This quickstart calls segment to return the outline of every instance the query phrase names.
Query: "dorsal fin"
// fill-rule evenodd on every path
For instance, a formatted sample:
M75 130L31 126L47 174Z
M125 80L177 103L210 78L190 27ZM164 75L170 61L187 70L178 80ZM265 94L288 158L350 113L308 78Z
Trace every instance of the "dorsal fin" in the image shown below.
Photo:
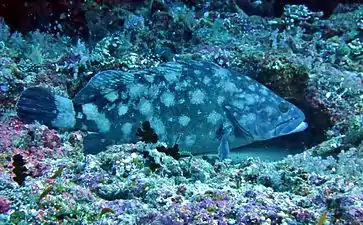
M77 104L83 104L91 102L96 99L100 96L104 96L113 91L122 89L124 87L134 82L134 74L128 72L113 70L108 70L97 73L94 77L92 77L85 87L80 90L75 96L74 101Z

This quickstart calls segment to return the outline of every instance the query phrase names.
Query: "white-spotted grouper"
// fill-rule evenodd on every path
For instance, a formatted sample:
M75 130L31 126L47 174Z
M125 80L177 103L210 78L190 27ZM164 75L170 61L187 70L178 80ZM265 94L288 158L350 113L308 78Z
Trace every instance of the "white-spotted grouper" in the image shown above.
M125 72L114 70L109 70L98 73L91 79L85 87L78 92L73 100L54 94L40 87L32 87L23 91L17 105L17 114L23 121L28 123L36 121L54 128L78 129L94 133L97 141L101 139L106 143L124 143L137 141L136 131L142 121L149 121L161 141L171 144L178 143L181 149L186 149L196 153L219 151L219 156L222 160L228 156L229 149L249 144L253 142L269 139L301 131L306 129L305 117L302 111L267 88L249 77L221 67L213 63L196 61L167 62L149 69L137 70ZM95 141L87 147L102 148ZM98 151L102 149L93 149L88 152Z

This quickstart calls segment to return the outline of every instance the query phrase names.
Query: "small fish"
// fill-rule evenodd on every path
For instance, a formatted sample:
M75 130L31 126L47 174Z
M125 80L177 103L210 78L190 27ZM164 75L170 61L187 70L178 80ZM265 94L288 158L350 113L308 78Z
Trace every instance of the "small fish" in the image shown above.
M115 211L113 209L109 208L102 208L100 213L100 217L101 217L106 214L108 213L115 214Z
M64 166L60 166L50 178L51 179L55 179L61 176L62 173L64 169Z
M32 87L23 91L17 104L17 115L25 122L30 123L36 121L54 128L59 128L88 131L90 133L85 140L85 153L96 153L102 150L103 146L112 143L125 143L138 140L136 134L141 122L148 120L154 129L160 140L171 144L177 142L181 149L191 149L193 153L215 152L219 148L219 155L222 160L227 157L230 149L249 144L256 141L265 140L305 130L307 126L303 112L295 106L277 95L266 87L245 75L221 67L213 63L197 61L184 61L180 62L168 62L149 69L130 71L126 72L114 70L109 70L98 73L78 92L73 100L54 94L45 89L38 87Z
M39 202L45 197L52 191L54 187L52 186L47 186L44 190L40 195L38 199Z
M318 221L317 225L324 225L327 219L327 211L323 211L323 212L320 217Z

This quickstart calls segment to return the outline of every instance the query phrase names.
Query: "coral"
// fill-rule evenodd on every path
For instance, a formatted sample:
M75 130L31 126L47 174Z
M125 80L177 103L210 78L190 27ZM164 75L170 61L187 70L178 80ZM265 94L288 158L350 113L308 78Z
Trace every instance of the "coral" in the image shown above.
M156 149L160 152L166 153L165 154L170 156L177 160L181 158L181 154L179 152L180 150L178 144L176 144L172 147L158 146Z
M24 126L23 124L20 120L14 119L10 120L0 121L0 152L2 153L9 149L9 148L13 146L13 141L18 135L19 137L23 128L24 130Z
M10 201L5 197L0 196L0 214L3 213L7 213L5 212L9 211L10 207Z
M327 66L322 66L310 76L313 78L309 80L308 94L305 96L312 106L326 111L330 116L333 123L335 124L341 121L345 120L349 121L352 115L357 114L361 111L361 104L350 104L350 102L356 102L361 95L363 82L361 77L355 72L341 70L325 65ZM322 73L326 74L326 77L315 76L318 73ZM335 89L331 89L334 85Z
M286 5L284 8L284 12L282 16L282 19L285 25L288 29L292 29L292 27L297 26L302 26L306 25L311 24L319 20L319 18L323 16L323 12L313 12L310 10L304 5Z
M0 197L0 224L76 224L78 220L88 224L304 224L362 224L362 150L362 97L362 5L343 5L328 18L330 7L337 2L322 5L318 2L306 1L307 5L286 6L286 2L245 0L211 1L168 0L162 1L94 0L81 2L75 1L63 3L57 1L35 8L41 1L27 2L35 20L24 20L24 6L18 7L18 15L25 30L40 25L41 30L21 33L14 31L14 21L8 26L0 18ZM273 162L262 161L253 157L220 162L213 156L194 156L179 149L177 145L171 146L158 142L156 122L144 123L138 131L140 142L118 145L110 145L106 150L93 155L84 154L83 132L54 130L36 123L25 125L15 117L16 102L23 89L30 86L42 86L71 99L96 72L108 69L127 70L152 67L163 61L186 60L190 59L206 60L240 72L258 80L304 110L309 127L306 133L276 141L299 143L304 152ZM21 156L31 177L20 189L11 176L13 155ZM167 94L162 96L162 104L172 109L178 103L180 97ZM184 126L193 120L181 113L170 119ZM132 136L130 126L137 121L130 121L119 128ZM120 115L128 115L130 108L125 104L117 110ZM200 96L195 90L187 90L196 93L195 103ZM42 16L41 24L32 24ZM162 123L168 133L168 122ZM214 116L205 116L212 123ZM52 34L42 32L51 28ZM149 114L150 110L145 107L144 113ZM73 34L69 38L61 34ZM270 15L263 18L255 15ZM17 5L11 2L7 7Z
M273 53L268 56L266 55L265 59L261 62L260 66L260 72L256 76L258 81L259 81L278 93L285 98L290 99L302 100L304 97L303 93L305 93L307 87L308 81L308 71L306 68L295 65L285 61L287 59L281 58L273 58Z

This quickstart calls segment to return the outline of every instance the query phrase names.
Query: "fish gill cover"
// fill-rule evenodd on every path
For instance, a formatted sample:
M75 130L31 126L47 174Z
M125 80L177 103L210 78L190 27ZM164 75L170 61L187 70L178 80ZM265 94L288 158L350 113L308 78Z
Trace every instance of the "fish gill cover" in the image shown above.
M296 1L220 1L214 0L192 1L177 0L165 1L15 1L3 1L0 7L0 197L0 224L75 224L82 220L84 224L362 224L363 113L363 7L359 1L340 1L322 2L306 0Z

